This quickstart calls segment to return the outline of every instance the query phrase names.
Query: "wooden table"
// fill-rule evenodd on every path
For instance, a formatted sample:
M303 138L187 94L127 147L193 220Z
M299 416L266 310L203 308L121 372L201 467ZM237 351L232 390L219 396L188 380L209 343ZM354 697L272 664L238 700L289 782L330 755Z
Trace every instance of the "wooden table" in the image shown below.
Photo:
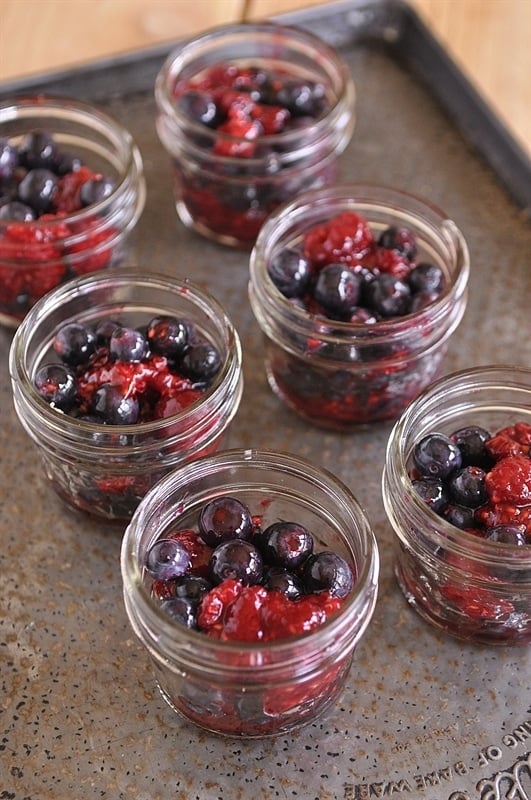
M318 0L0 0L0 81L86 62L97 58L186 36L213 25L244 19L254 19L323 3ZM461 69L480 91L521 145L531 154L531 0L409 0L414 7L449 51Z

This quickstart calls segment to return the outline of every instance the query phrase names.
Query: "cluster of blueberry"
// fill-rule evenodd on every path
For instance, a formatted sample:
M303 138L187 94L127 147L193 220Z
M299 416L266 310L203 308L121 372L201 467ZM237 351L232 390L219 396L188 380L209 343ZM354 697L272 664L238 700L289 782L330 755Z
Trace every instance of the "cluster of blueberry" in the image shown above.
M352 567L336 551L314 551L314 536L298 522L278 521L263 528L261 517L252 515L248 507L235 497L223 495L206 503L199 512L196 529L178 530L159 539L151 546L146 557L146 569L153 579L151 591L165 612L178 623L201 631L215 638L243 641L267 641L307 632L318 626L339 609L344 599L353 589L355 578Z

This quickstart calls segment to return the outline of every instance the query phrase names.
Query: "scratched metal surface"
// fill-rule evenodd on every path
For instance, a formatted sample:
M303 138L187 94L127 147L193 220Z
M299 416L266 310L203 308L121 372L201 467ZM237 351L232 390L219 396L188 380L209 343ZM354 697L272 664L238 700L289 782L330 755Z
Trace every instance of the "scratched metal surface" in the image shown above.
M401 795L417 800L531 800L531 649L484 648L456 641L427 626L407 606L393 581L393 539L384 515L379 486L389 425L345 436L311 428L282 407L268 389L261 363L261 340L247 303L247 256L201 240L178 223L173 208L168 163L154 131L154 104L148 84L158 55L150 55L138 83L116 79L112 64L102 66L81 86L73 75L59 79L58 90L97 88L102 106L130 127L144 155L148 188L148 205L138 228L132 262L141 269L188 275L211 289L232 315L243 341L246 388L229 444L286 449L317 460L351 486L372 521L382 556L380 595L373 621L359 648L342 699L325 717L293 736L261 741L221 740L203 733L179 719L159 697L145 652L131 634L122 605L119 554L121 532L66 510L45 482L33 450L13 413L6 363L11 334L0 332L1 403L0 458L3 490L0 496L0 798L23 799L201 800L242 799L358 800ZM446 372L478 363L531 363L529 313L531 232L517 203L435 100L434 93L377 41L375 47L358 35L358 3L352 16L327 14L326 36L336 41L351 68L358 87L358 121L354 139L342 159L342 179L387 183L429 196L452 216L468 237L472 258L471 296L465 318L450 347ZM309 13L301 19L310 26L319 22Z

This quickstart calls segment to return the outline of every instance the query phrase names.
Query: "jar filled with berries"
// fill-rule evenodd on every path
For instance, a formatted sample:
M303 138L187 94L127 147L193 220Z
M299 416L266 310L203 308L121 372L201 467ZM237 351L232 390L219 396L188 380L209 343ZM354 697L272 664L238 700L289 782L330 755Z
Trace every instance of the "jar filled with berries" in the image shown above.
M383 480L383 497L387 516L396 535L398 550L395 570L398 582L409 604L428 622L454 636L487 645L531 645L531 372L528 368L496 365L455 372L436 382L411 403L394 426L388 442Z
M447 214L427 200L391 187L351 184L311 191L280 207L265 223L251 252L249 293L252 310L263 334L265 367L271 389L289 408L308 421L323 428L346 431L377 422L395 420L411 400L440 374L451 338L463 316L468 298L469 254L464 236Z
M224 443L240 402L243 386L240 339L230 319L214 297L188 281L124 268L97 272L62 285L37 302L16 330L10 352L10 370L14 403L19 420L40 454L44 472L54 490L70 505L99 519L129 520L139 502L155 482L176 466L216 450Z
M143 500L123 536L121 563L125 605L130 624L149 654L162 696L177 713L202 728L221 735L246 738L279 735L313 721L337 700L348 678L356 647L370 626L377 595L379 560L377 545L366 514L348 488L327 471L287 453L250 450L228 450L198 460L167 475Z
M155 86L158 134L173 163L175 202L178 216L185 225L220 243L250 249L265 218L280 204L309 189L330 184L336 177L338 160L351 138L354 126L355 87L348 68L339 53L309 31L271 22L235 24L212 29L172 52L158 74Z
M70 98L41 95L17 97L0 101L0 323L15 328L38 299L61 284L78 276L116 266L124 261L131 243L131 235L144 209L146 193L141 154L130 133L116 120L94 106Z

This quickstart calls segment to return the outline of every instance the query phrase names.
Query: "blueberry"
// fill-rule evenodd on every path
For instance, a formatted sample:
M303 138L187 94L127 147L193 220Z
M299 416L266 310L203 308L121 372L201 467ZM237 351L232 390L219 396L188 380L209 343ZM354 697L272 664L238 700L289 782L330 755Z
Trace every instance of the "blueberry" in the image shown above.
M134 328L126 327L117 327L112 333L109 342L109 354L112 359L122 361L129 363L138 363L149 354L149 345L142 332Z
M390 226L381 233L378 240L378 244L382 247L394 250L398 252L410 261L415 258L417 251L416 237L414 232L410 229L406 227Z
M449 523L462 530L469 529L473 529L475 526L475 518L474 509L455 503L449 503L442 512L441 516L445 518Z
M520 525L505 525L501 524L487 529L484 538L488 541L499 543L503 543L518 546L522 546L527 544L525 532L525 527Z
M412 455L414 464L421 474L428 477L435 477L446 478L455 470L461 468L461 453L458 446L447 436L437 433L430 433L425 436L415 445Z
M323 84L295 79L291 79L285 81L276 93L275 103L287 109L293 116L308 116L315 119L323 113L327 106L326 91Z
M63 176L69 173L76 172L82 167L82 161L78 156L72 153L66 151L62 151L56 154L55 167L54 171L58 176Z
M166 614L174 621L183 626L189 629L195 629L197 626L197 605L191 600L185 597L178 596L169 598L163 601L160 606L161 610Z
M186 323L171 316L162 316L151 320L147 327L147 332L146 334L151 350L172 360L179 359L185 352L188 346L189 336L188 327Z
M191 566L190 556L187 550L181 543L174 539L165 539L164 538L156 541L148 550L145 562L146 568L153 578L164 581L168 581L183 576Z
M485 446L487 441L492 438L491 433L487 430L478 426L470 426L460 429L452 433L450 437L458 446L461 453L463 466L473 465L488 470L492 465L492 459Z
M204 595L208 593L212 587L211 583L203 577L191 574L186 574L175 579L172 586L174 596L188 599L197 605L200 602Z
M124 396L120 388L109 383L105 383L98 387L93 396L92 401L92 409L101 419L105 423L113 425L126 425L137 424L139 417L139 404L137 398L132 396Z
M312 554L314 543L311 533L303 526L297 523L288 521L274 523L268 527L259 536L259 547L266 562L274 566L279 566L291 570L296 569Z
M45 364L39 368L35 375L34 384L37 391L41 397L56 408L68 413L75 403L77 396L77 385L75 375L67 366L58 364Z
M217 584L226 579L240 580L244 585L252 585L261 583L263 572L263 563L262 558L258 550L251 542L239 539L231 539L218 545L212 553L209 563L209 574L213 583Z
M407 281L411 289L414 293L423 292L432 292L438 295L444 287L444 275L442 270L439 266L432 263L425 262L421 262L412 269L407 277Z
M91 329L79 323L68 323L58 330L53 342L53 348L56 353L64 363L73 366L78 366L88 363L96 348L96 335Z
M485 503L487 499L487 493L485 483L485 473L481 468L474 466L467 466L454 472L450 477L448 481L448 486L453 500L460 505L472 508L476 508Z
M102 176L98 176L89 180L82 184L79 194L81 205L85 207L92 205L108 197L114 190L115 185L114 181L110 178Z
M275 285L284 296L289 298L300 297L305 293L308 287L311 273L311 265L309 260L303 256L301 252L294 248L284 248L273 257L267 267L269 275Z
M303 567L302 578L305 589L309 592L316 592L327 591L333 596L341 598L345 597L352 591L354 584L354 575L348 563L339 554L328 551L323 551L309 557Z
M17 149L5 138L1 136L0 141L0 180L4 181L12 178L18 166L19 158Z
M329 264L321 269L318 274L313 291L314 298L325 310L327 314L340 319L348 319L358 304L360 295L361 277L349 269L340 264Z
M14 201L7 202L0 206L0 220L7 220L19 222L24 222L31 221L36 219L36 212L28 205L19 201L13 200Z
M402 316L408 313L410 309L411 299L411 290L406 282L389 273L382 273L369 282L365 283L363 293L365 305L382 317L387 317Z
M53 170L57 154L57 146L53 138L47 131L41 130L34 130L25 135L19 148L19 156L21 164L29 170L41 168L47 168Z
M208 93L199 91L188 91L179 98L177 106L180 111L195 121L212 128L216 128L222 120L222 116L219 111L213 96Z
M32 207L38 215L45 213L51 210L58 185L58 178L50 170L43 168L35 168L27 173L21 181L18 187L18 196L20 201Z
M221 357L216 347L212 344L208 342L200 342L188 348L181 361L180 366L184 374L188 377L195 380L203 380L207 381L213 378L219 370L221 365Z
M111 338L114 332L119 328L123 327L121 323L115 320L103 319L96 325L95 330L96 342L99 347L108 347Z
M229 496L216 498L204 505L200 513L198 522L200 535L204 542L213 548L224 541L231 539L249 539L253 531L252 515L247 506L237 499Z
M419 496L434 512L439 514L445 507L448 501L448 494L444 482L439 478L424 477L424 478L413 480L412 484L416 492Z
M275 567L273 566L268 568L263 579L263 584L266 589L270 591L279 591L287 598L293 600L299 599L304 593L302 582L296 575L288 570L281 567Z

